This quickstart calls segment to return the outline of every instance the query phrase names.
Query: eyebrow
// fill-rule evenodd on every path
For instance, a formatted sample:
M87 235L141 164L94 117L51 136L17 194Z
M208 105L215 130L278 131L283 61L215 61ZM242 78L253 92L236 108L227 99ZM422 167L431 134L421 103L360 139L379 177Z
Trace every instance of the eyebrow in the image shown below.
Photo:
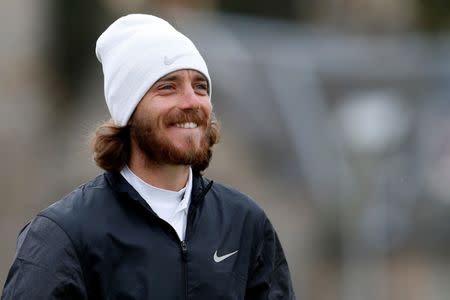
M179 77L175 75L168 75L166 76L161 78L157 81L175 81L179 80Z
M170 75L170 74L163 77L158 80L159 81L179 81L180 79L178 75ZM196 74L194 78L195 81L203 81L207 82L207 80L204 76L200 74Z

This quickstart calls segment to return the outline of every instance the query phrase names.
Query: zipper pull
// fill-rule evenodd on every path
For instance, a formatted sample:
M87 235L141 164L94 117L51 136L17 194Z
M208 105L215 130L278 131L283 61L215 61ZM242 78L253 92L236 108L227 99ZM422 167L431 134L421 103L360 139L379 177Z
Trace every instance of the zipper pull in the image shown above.
M186 241L182 240L184 241L181 241L181 247L182 257L183 261L187 261L187 245Z

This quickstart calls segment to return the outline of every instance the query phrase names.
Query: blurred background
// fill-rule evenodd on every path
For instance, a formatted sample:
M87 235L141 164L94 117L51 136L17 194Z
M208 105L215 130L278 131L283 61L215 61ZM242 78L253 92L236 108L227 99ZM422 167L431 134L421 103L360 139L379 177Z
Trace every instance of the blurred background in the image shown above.
M102 70L94 55L96 37L117 17L132 12L150 13L166 18L195 42L207 61L213 81L213 105L222 124L222 141L216 148L207 176L237 188L255 199L267 212L279 234L287 255L298 299L325 300L448 299L450 292L450 37L450 2L439 0L240 0L89 0L8 0L0 2L0 154L2 170L0 185L2 196L0 215L0 285L4 283L13 258L17 233L36 213L101 172L93 162L87 146L90 132L109 116L104 102Z

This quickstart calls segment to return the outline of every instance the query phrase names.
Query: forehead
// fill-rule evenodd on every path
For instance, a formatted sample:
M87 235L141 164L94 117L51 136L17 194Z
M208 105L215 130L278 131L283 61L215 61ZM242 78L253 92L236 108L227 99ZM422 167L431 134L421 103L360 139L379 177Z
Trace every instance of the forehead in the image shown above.
M201 73L195 70L189 69L184 69L180 70L174 71L160 78L157 82L162 81L180 80L186 78L193 80L202 80L207 81L206 77Z

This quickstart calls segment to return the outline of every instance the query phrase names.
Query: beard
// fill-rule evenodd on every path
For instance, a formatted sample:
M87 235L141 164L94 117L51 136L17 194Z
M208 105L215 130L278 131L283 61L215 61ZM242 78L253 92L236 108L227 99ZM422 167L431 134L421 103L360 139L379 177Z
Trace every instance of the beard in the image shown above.
M178 110L170 111L159 123L157 118L141 118L136 115L131 119L130 133L139 148L145 156L148 162L160 165L166 164L173 165L189 165L196 169L204 170L209 164L212 154L211 148L215 142L212 136L214 121L213 117L208 119L203 110L188 110L184 111ZM198 144L192 136L183 136L185 147L181 148L177 147L163 132L157 125L162 124L164 130L178 123L185 123L188 122L194 122L200 127L206 128Z

